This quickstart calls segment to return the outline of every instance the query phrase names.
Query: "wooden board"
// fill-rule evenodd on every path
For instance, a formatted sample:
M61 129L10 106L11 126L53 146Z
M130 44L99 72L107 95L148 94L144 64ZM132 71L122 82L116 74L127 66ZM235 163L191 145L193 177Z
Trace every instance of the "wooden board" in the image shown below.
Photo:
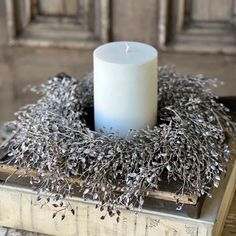
M236 235L236 191L234 194L234 197L231 204L227 217L225 221L224 227L223 229L222 236L231 236Z
M180 203L195 205L197 204L198 199L197 197L193 195L191 196L184 194L180 196L178 195L174 192L168 191L168 189L172 188L173 190L173 185L169 185L169 188L165 188L166 190L157 190L152 192L151 191L149 196L152 198L160 199L170 201L175 203L178 198ZM6 177L2 177L1 180L6 180L6 179L11 182L11 177L14 177L20 175L25 175L25 170L23 169L18 169L17 167L5 164L6 165L0 165L0 174L8 174L4 176ZM26 174L30 177L35 177L37 176L37 172L35 170L31 170ZM76 178L68 178L68 181L78 184L80 183L80 180ZM162 186L165 187L167 186Z

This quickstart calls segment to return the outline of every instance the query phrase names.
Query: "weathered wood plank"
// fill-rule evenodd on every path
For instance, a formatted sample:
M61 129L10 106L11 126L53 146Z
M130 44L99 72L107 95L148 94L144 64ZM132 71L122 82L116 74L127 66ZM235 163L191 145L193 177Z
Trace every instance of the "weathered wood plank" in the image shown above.
M194 228L194 232L203 227L197 225L187 218L181 219L181 217L169 215L170 214L162 214L147 212L140 213L136 215L132 212L122 210L120 223L118 225L115 218L106 217L104 221L99 220L103 213L102 213L89 203L80 202L80 199L75 199L70 202L75 209L75 216L68 214L63 222L59 216L52 220L52 214L55 209L49 205L41 209L39 204L36 203L36 195L29 190L6 185L4 186L0 186L0 192L1 196L0 203L0 211L3 213L0 219L0 224L6 226L55 235L100 235L104 236L109 235L130 235L136 232L136 235L147 235L151 236L157 234L162 236L166 232L173 234L175 232L182 236L186 235L186 225L191 228ZM206 227L211 227L208 223Z
M224 196L220 207L218 210L218 212L216 220L217 223L214 228L213 235L221 235L223 230L223 226L228 212L233 199L235 190L236 190L236 186L235 182L236 178L236 170L235 172L236 166L236 161L234 164L232 173L228 181Z
M236 0L233 0L233 15L232 22L235 27L236 25Z
M158 8L160 9L158 17L159 22L158 25L158 45L159 49L165 48L167 33L167 17L168 1L164 0L160 0L159 2L158 0Z
M195 205L197 202L198 198L195 196L183 195L179 196L174 192L157 190L156 191L150 192L150 193L149 197L175 202L176 202L177 199L179 199L179 202L182 203L193 205ZM17 169L16 167L9 165L1 165L0 168L0 173L5 173L9 175L9 176L14 174L17 175L24 175L26 174L24 169ZM33 170L29 170L26 176L35 177L37 176L37 172ZM78 184L80 183L80 180L76 178L68 178L68 181Z

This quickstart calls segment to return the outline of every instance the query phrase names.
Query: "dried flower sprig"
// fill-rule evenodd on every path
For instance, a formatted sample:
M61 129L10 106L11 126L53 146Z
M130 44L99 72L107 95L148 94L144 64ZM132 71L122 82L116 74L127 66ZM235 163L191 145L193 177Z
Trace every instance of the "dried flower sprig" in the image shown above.
M182 180L182 186L179 190L180 194L186 193L200 196L206 194L211 195L212 185L218 187L220 179L220 173L226 171L226 163L229 158L229 148L226 142L226 134L234 134L236 126L231 120L227 113L228 109L217 102L208 86L216 84L214 80L207 79L201 75L193 76L179 76L172 67L159 67L159 122L155 128L142 130L132 130L130 139L119 138L114 134L106 135L91 130L87 124L88 110L93 108L93 74L88 75L84 80L79 81L64 74L57 75L38 88L31 88L35 92L41 94L42 98L35 104L31 104L24 107L16 114L17 120L13 123L17 128L17 132L11 140L9 147L9 156L14 157L15 165L26 170L35 169L39 176L32 178L32 185L40 192L53 193L47 200L61 201L73 195L75 187L82 193L84 199L91 199L98 202L96 206L102 210L106 209L106 213L100 218L104 219L106 215L115 216L119 222L120 212L117 207L122 205L129 209L142 208L145 196L158 187L164 175L170 181ZM68 181L72 176L79 179L81 183ZM66 209L65 204L61 204L62 209ZM69 211L74 212L70 205Z

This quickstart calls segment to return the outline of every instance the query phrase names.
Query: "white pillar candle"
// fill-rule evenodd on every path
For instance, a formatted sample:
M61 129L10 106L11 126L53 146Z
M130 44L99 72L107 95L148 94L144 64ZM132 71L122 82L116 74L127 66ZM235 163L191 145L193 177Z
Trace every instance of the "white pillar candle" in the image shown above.
M95 127L96 132L102 129L107 133L113 132L120 136L127 137L130 129L140 129L155 126L157 121L157 50L153 47L144 43L134 42L113 42L101 46L94 50L94 105Z

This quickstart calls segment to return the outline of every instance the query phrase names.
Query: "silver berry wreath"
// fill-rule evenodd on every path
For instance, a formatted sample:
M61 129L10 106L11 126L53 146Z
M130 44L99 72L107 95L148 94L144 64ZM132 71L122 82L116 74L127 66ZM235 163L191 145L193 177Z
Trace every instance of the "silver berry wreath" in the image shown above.
M177 74L173 68L165 66L159 68L159 89L158 93L159 105L158 125L152 129L148 128L144 130L132 130L132 138L128 140L112 134L107 136L101 133L97 133L88 127L88 111L93 109L93 74L88 75L85 79L80 81L63 74L57 75L41 86L31 90L43 96L37 103L24 106L16 115L17 119L13 123L16 128L16 133L10 142L8 154L17 167L23 168L27 171L33 168L39 174L30 181L38 191L52 193L47 200L62 200L66 197L73 195L75 187L83 194L83 198L97 201L100 209L106 209L110 216L117 215L117 221L120 213L117 207L122 205L129 209L136 207L142 208L145 196L153 189L157 189L163 177L164 171L167 179L173 181L182 181L182 186L179 192L200 196L206 194L210 196L213 185L218 187L220 179L220 173L226 171L226 163L229 158L229 148L226 142L226 135L235 133L235 125L227 114L228 109L217 102L208 86L215 84L215 80L205 78L201 75L191 76L182 76ZM80 179L80 184L67 181L69 176ZM67 204L65 208L70 208Z

